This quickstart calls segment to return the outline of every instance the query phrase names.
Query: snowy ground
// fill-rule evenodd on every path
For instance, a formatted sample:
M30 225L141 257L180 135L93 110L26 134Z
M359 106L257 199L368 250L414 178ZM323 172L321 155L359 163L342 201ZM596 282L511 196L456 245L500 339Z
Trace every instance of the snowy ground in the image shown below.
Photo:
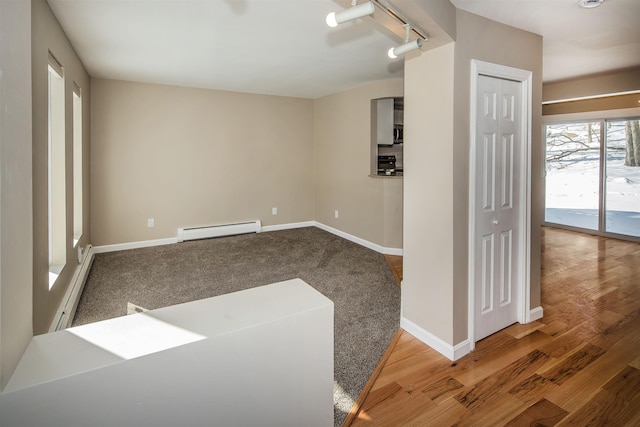
M545 221L589 229L598 230L599 184L598 170L599 166L598 150L594 149L573 154L562 159L548 162L546 180L546 200ZM606 197L606 231L615 233L640 237L640 167L624 166L624 151L610 154L607 162Z

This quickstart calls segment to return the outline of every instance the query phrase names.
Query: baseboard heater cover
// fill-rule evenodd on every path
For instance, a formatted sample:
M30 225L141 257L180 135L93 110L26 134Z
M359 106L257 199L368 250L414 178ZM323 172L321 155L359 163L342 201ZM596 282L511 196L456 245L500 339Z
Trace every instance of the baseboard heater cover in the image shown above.
M261 223L258 219L254 221L198 227L180 228L178 229L177 240L178 242L227 236L251 233L259 233L261 230Z

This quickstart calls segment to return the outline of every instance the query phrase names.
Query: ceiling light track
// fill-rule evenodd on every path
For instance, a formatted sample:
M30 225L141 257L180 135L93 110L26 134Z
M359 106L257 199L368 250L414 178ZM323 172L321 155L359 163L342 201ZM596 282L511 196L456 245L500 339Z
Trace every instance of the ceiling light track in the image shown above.
M400 23L406 28L408 26L414 34L420 38L424 41L428 41L430 38L429 34L411 21L400 11L386 0L372 0L372 4L373 3L390 16Z
M393 59L405 54L413 50L420 49L424 41L428 41L430 37L427 33L408 19L405 15L386 0L373 0L362 3L358 5L356 0L352 0L350 8L337 13L335 12L329 13L326 18L327 26L334 27L342 23L347 22L373 14L376 6L386 13L405 28L405 44L388 50L388 56ZM414 33L418 38L412 41L410 39L411 33Z

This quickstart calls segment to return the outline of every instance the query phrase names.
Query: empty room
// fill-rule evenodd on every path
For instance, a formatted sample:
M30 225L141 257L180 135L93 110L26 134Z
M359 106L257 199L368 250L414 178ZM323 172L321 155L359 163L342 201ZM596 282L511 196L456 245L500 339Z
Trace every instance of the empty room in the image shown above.
M0 0L0 424L5 425L600 425L633 425L640 422L640 290L637 283L640 247L640 35L637 24L640 4L634 0L560 0L524 3L505 0L272 0Z

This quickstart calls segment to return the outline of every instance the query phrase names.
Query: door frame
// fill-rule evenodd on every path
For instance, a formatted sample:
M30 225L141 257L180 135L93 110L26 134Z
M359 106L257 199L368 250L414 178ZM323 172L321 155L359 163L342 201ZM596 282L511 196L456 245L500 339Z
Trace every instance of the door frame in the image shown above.
M470 146L469 169L469 243L468 266L468 341L472 351L475 347L475 262L475 255L476 231L475 222L476 194L474 181L476 172L476 150L477 100L478 81L480 75L521 82L521 94L520 137L523 144L519 157L520 183L518 190L520 192L518 220L520 224L520 231L518 236L520 259L517 275L517 317L519 323L523 324L531 322L530 303L530 272L531 258L530 247L531 225L531 137L532 115L531 109L532 101L532 72L530 71L473 59L471 63L470 90Z

